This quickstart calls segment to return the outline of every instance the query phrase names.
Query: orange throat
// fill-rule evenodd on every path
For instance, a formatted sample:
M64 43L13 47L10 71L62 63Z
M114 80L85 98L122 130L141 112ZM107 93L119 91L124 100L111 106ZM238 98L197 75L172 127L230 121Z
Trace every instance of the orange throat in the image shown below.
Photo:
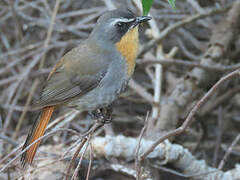
M139 41L138 36L138 27L134 27L136 28L130 30L122 37L120 41L115 44L117 49L125 59L126 60L128 76L131 77L134 71L136 62L136 57L137 57Z

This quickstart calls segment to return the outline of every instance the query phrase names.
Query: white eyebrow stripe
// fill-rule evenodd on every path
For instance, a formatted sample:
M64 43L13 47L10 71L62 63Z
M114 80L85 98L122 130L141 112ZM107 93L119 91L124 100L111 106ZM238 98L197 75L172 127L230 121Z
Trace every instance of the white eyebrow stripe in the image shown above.
M114 20L110 23L114 25L115 24L118 22L121 22L126 23L135 21L135 18L128 19L126 18L114 18Z

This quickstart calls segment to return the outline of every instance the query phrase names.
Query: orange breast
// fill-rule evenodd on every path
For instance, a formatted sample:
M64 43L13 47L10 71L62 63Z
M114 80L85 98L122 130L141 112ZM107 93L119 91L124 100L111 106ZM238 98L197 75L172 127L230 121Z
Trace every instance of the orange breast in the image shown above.
M117 44L116 42L116 47L117 49L125 58L127 66L127 70L129 77L131 77L134 71L136 62L136 57L137 57L139 41L138 36L138 27L135 27L135 28L128 31L121 39Z

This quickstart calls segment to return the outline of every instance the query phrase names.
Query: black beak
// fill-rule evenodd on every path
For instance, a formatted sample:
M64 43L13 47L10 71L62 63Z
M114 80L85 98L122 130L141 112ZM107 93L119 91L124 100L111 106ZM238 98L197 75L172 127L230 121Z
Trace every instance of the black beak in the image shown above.
M136 17L136 23L140 24L141 23L146 22L152 19L152 17L148 16L138 16L140 17Z
M148 16L139 16L137 17L136 17L134 22L132 26L132 28L133 28L140 24L141 23L147 22L148 21L152 19L152 17Z

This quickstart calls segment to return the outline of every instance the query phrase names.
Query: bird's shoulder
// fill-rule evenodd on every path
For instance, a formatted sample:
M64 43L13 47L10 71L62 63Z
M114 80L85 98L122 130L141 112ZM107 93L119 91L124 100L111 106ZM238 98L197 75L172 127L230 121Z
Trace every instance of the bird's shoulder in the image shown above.
M73 98L79 97L85 94L94 88L95 88L105 75L107 71L107 66L100 62L96 60L98 56L93 54L96 52L92 52L87 45L83 44L78 46L65 54L53 68L48 77L48 79L39 99L34 104L35 107L42 107L51 105L55 105L70 101Z
M98 49L92 47L89 43L84 43L83 41L83 43L76 47L71 50L64 55L53 68L48 77L48 81L55 74L57 74L63 72L70 74L85 75L93 75L98 73L104 69L107 69L108 63L108 61L104 59Z

